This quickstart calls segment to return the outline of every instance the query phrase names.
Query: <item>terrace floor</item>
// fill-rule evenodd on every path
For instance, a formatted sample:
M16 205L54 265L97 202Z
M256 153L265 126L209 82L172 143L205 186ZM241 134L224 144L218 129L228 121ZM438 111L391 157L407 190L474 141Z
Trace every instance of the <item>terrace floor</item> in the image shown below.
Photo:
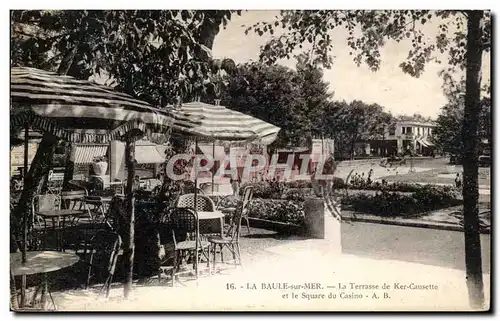
M273 232L252 228L250 235L243 236L241 243L244 268L225 266L220 273L190 281L172 287L155 279L134 286L132 295L126 302L123 298L123 285L114 283L109 299L97 298L97 288L52 293L60 311L231 311L316 310L349 311L370 310L469 310L464 268L445 262L462 260L463 252L452 256L446 248L440 247L436 253L432 254L433 260L428 261L428 254L438 247L442 237L447 238L446 244L454 243L453 252L462 252L460 233L448 231L439 231L441 237L431 238L421 234L437 232L432 230L394 227L382 227L392 231L379 233L366 233L379 227L373 224L356 223L344 226L342 241L345 252L340 255L333 255L329 244L323 240L281 236ZM484 278L487 299L489 300L490 275L485 273ZM408 244L413 236L424 238L413 247ZM427 286L425 290L408 289L416 285ZM310 283L318 283L317 289L307 289ZM366 231L358 234L355 228L360 228ZM384 255L380 255L380 246L385 250ZM396 254L403 247L405 253ZM391 250L390 244L398 245ZM425 247L427 251L421 251L420 247Z

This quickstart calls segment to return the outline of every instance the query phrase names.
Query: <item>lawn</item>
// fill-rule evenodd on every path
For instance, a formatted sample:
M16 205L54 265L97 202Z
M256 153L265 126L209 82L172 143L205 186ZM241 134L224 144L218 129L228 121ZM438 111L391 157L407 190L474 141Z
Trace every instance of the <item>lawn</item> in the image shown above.
M462 169L460 167L456 167L455 171L448 170L446 167L441 168L435 168L430 170L399 175L393 175L382 177L387 181L392 182L399 181L419 183L440 184L449 184L454 185L455 183L453 174L455 174L459 172L462 173ZM491 174L490 168L479 168L479 185L483 185L490 186L491 182L490 178Z

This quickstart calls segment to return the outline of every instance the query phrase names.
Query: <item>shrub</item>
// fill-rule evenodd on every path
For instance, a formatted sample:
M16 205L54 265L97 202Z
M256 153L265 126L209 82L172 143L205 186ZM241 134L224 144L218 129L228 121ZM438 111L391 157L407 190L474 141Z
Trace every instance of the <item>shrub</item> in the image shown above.
M451 187L443 186L436 187L430 186L424 186L411 195L404 195L394 192L383 191L375 195L361 194L350 195L342 199L342 204L350 206L353 210L381 216L405 216L430 211L461 204L461 200L456 198L456 193Z
M310 195L310 189L300 188L297 188L293 189L288 189L283 192L282 199L296 201L305 201L305 198Z
M347 186L346 185L343 179L338 177L334 177L332 181L332 188L335 189L343 189Z
M351 195L342 199L341 203L344 205L349 205L356 211L385 216L395 216L405 214L407 215L416 213L417 209L415 199L409 196L398 194L400 193L392 193L384 191L375 195L361 194Z
M312 188L312 184L310 180L296 180L298 181L286 182L283 184L288 188L292 189L297 188Z
M288 200L272 200L255 198L249 203L249 216L252 217L274 221L299 225L303 225L305 215L304 213L303 202L292 201Z
M374 184L375 190L395 191L404 192L415 192L419 190L424 186L422 185L413 183L409 183L397 181L389 184L383 184L377 185L377 183Z
M255 198L274 199L280 199L282 196L285 189L285 183L276 181L261 181L263 182L251 183L247 183L243 184L240 188L240 193L242 194L246 186L253 186L253 195Z
M424 186L412 194L412 195L422 207L426 208L430 208L438 206L442 207L447 206L450 204L459 204L462 202L456 198L458 193L456 190L449 186Z

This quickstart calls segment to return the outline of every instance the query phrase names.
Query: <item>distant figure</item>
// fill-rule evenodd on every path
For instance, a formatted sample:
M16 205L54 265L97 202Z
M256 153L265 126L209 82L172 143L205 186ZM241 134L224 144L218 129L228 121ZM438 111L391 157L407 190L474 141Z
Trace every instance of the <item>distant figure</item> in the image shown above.
M133 182L132 189L134 191L139 190L140 186L140 177L137 175L136 175Z
M239 178L235 179L234 180L231 176L230 182L233 192L233 196L238 197L239 197L240 183L240 182Z
M455 183L456 186L459 190L462 186L462 181L460 177L460 174L458 173L456 174Z
M331 194L332 190L332 185L333 179L328 179L316 178L316 168L312 168L311 175L311 182L317 196L326 196ZM323 166L323 170L322 174L326 176L327 175L329 176L334 174L336 170L337 165L334 159L333 155L328 155L324 162Z
M157 174L155 178L150 180L149 179L150 187L151 188L155 188L157 186L161 185L162 183L161 175L159 174Z

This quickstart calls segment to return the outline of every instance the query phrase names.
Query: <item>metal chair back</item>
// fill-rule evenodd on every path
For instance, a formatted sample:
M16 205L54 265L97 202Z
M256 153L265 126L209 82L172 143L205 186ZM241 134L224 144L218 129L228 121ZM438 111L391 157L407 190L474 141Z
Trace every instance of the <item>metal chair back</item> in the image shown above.
M36 214L43 211L55 211L61 209L61 199L60 195L54 194L40 194L42 195L37 195L33 197L32 204L32 212L33 216L32 217L33 223L37 223L41 225L42 219Z
M205 193L207 194L211 194L213 192L219 192L219 185L217 184L208 183L204 183L200 185L200 189Z
M97 196L90 196L86 195L83 200L85 207L88 213L91 220L94 221L100 216L103 221L105 217L105 216L103 204L101 197Z
M243 192L243 207L246 208L246 207L251 200L252 200L253 196L253 186L246 186Z
M231 238L235 241L239 242L240 236L241 227L243 216L243 214L245 210L245 206L243 202L239 200L236 210L233 215L231 222L231 226L227 233L226 237L230 237ZM246 207L248 204L247 202Z
M191 208L197 211L201 211L210 212L215 211L215 205L213 201L209 197L205 195L196 195L196 207L195 204L195 194L183 194L185 195L180 195L177 201L176 208Z
M123 195L125 192L125 188L122 182L120 181L116 181L110 183L109 189L113 191L114 195L115 194Z
M109 288L116 269L116 264L122 243L122 240L118 233L101 230L96 233L96 234L91 240L91 248L90 255L84 255L89 267L87 278L87 285L88 285L92 276L92 270L96 270L101 276L104 271L106 280L102 289L106 289L106 296L109 296Z
M172 230L172 235L175 248L179 242L186 241L197 241L197 244L200 240L199 229L199 223L197 217L196 211L189 208L185 208L179 207L172 210L170 214L170 226Z

